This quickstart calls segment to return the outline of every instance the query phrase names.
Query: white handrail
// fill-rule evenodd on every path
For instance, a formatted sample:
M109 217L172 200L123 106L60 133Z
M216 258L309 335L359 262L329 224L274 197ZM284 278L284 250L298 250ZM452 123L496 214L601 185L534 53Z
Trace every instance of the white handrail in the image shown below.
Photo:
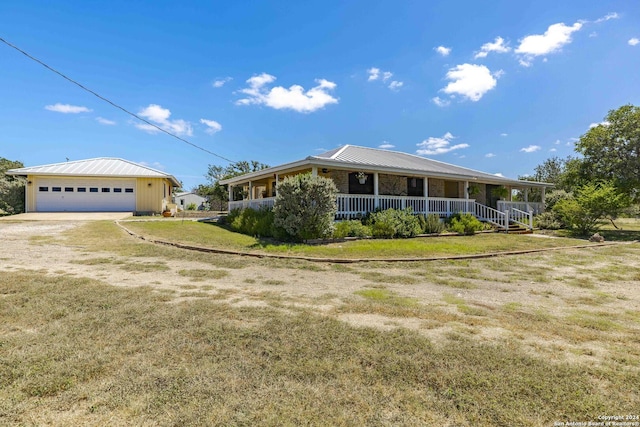
M510 220L515 223L520 224L528 228L533 229L533 212L525 212L516 208L512 208L510 211Z

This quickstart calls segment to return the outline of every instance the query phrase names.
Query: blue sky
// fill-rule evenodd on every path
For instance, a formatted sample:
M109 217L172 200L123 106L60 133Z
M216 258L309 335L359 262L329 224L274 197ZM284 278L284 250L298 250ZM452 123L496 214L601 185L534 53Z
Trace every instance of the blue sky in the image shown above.
M257 160L274 166L347 144L394 149L509 177L531 173L534 167L550 157L573 154L573 143L594 123L601 122L608 111L625 104L640 105L640 1L618 1L352 1L124 2L3 0L0 4L0 36L112 101L195 144L231 160ZM0 42L0 156L21 161L28 166L96 157L120 157L170 172L190 188L204 181L207 165L227 162L154 130L68 82Z

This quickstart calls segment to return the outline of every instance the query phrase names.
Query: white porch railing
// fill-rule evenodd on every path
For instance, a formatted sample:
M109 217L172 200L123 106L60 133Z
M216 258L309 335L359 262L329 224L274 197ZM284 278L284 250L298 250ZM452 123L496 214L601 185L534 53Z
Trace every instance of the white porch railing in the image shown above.
M510 209L517 209L524 212L528 212L533 211L533 214L536 215L544 212L544 204L539 202L522 202L502 201L498 201L497 204L498 211L505 212Z
M500 201L497 210L478 203L473 199L419 197L405 196L338 194L336 219L352 219L360 217L379 208L383 210L391 208L398 209L412 208L415 213L424 214L436 214L442 217L447 217L456 213L471 213L481 220L486 221L507 229L510 222L516 222L532 229L532 215L528 212L508 205L521 203ZM234 201L229 202L229 210L247 208L274 207L275 197L248 200ZM525 206L534 207L542 203L525 203Z
M269 198L264 198L249 200L233 201L229 201L228 207L229 211L236 209L243 209L247 208L258 209L261 207L265 207L272 208L275 202L275 197L267 197Z

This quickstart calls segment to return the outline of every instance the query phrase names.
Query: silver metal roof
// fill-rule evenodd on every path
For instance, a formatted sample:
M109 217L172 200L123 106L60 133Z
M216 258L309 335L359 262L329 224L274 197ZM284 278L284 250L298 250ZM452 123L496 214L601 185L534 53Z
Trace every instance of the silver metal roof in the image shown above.
M60 176L108 177L147 178L165 178L171 180L174 185L179 186L179 181L173 176L164 172L142 165L127 160L116 158L96 158L45 165L28 167L8 170L5 174L22 176L31 175Z
M348 164L353 164L359 166L365 166L400 169L430 173L449 175L467 176L468 178L499 180L512 181L511 179L500 177L496 175L438 161L406 153L351 145L346 145L338 149L329 151L325 153L315 156L311 156L308 158L329 159Z
M346 145L341 147L297 161L273 167L220 181L221 184L236 184L253 180L258 180L279 172L298 170L311 166L357 170L363 170L369 172L375 171L387 173L421 176L428 176L436 178L471 181L502 185L527 185L535 187L549 187L553 184L537 182L522 181L429 159L415 155L394 151L350 145Z

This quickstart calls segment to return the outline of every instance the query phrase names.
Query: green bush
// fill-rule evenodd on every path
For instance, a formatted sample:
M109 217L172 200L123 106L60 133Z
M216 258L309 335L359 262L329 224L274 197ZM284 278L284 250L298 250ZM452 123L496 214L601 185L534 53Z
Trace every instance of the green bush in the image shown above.
M404 210L389 209L382 211L374 212L369 215L368 220L372 236L379 238L402 238L413 237L422 232L418 218L413 213L411 207Z
M456 233L466 235L473 235L475 232L483 230L484 226L475 216L469 213L458 213L449 217L447 221L448 227L449 230Z
M274 216L272 210L263 206L258 210L250 208L242 209L234 209L227 214L226 222L232 230L248 235L260 237L273 237L277 234L274 225Z
M337 189L334 183L331 179L309 174L303 174L285 178L277 187L277 194L274 209L274 225L284 231L289 239L296 241L301 241L329 236L332 234L335 215L337 209L336 205Z
M358 220L350 220L348 221L344 221L338 222L335 226L333 234L333 238L356 237L367 237L371 236L371 229Z
M191 203L187 205L186 210L190 211L194 211L198 208L197 207L196 203Z
M427 215L418 215L418 219L423 234L438 234L442 233L445 229L445 225L437 214L429 214Z
M534 223L535 227L542 229L556 230L562 228L563 226L562 222L558 219L557 215L552 212L544 212L534 217Z

